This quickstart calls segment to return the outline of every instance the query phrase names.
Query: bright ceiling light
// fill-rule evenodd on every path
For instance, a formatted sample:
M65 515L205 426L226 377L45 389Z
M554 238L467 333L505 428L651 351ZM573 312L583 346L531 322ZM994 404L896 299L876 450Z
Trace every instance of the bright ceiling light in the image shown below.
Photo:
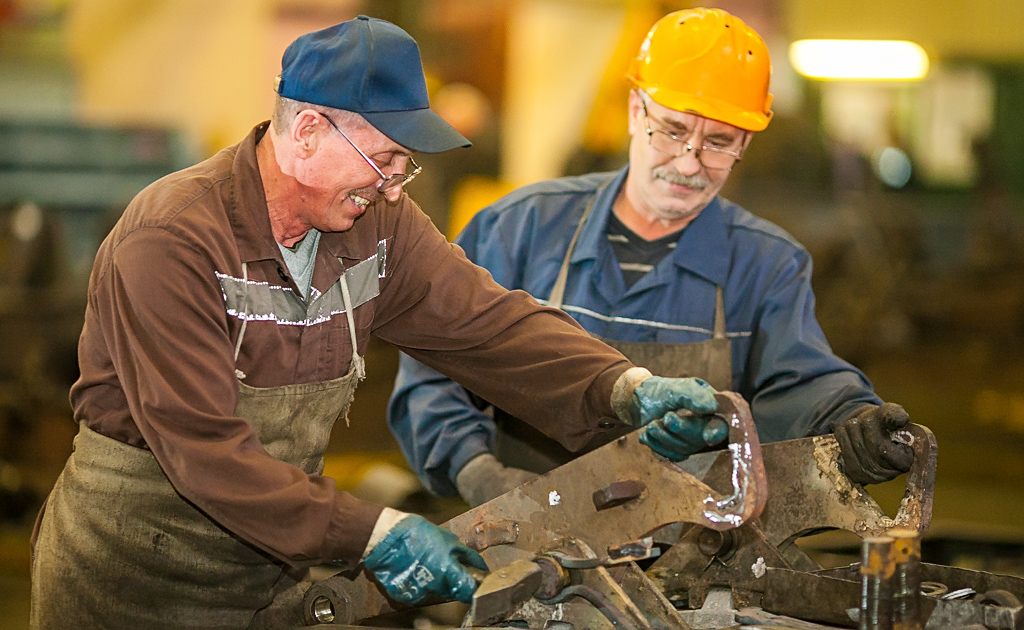
M927 53L918 45L910 41L876 40L801 40L790 44L789 57L794 68L802 75L812 78L838 80L920 80L927 74L929 63Z

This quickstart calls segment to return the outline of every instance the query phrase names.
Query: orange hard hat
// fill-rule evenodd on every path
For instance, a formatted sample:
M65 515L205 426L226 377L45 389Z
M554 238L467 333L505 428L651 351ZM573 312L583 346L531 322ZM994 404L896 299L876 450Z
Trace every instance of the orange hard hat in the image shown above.
M771 69L767 46L761 37L738 18L720 9L698 8L673 12L660 19L651 29L630 66L627 77L659 104L675 110L689 112L730 124L748 131L760 131L766 128L772 116L771 106L772 96L768 91Z

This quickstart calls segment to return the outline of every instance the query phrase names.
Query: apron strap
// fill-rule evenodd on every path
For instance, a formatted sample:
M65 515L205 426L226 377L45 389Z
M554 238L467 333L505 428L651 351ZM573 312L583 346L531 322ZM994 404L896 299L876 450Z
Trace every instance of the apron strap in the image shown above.
M352 347L352 357L350 368L356 370L357 379L362 380L365 376L365 362L362 356L358 355L357 339L352 304L346 275L344 272L340 278L343 300L345 305L347 322L349 328Z
M564 294L566 286L569 267L571 258L585 223L593 207L595 196L594 195L589 202L579 222L570 242L554 285L548 299L548 305L552 307L561 309L564 299Z
M352 357L350 365L350 373L354 372L356 380L361 382L365 377L365 361L363 357L358 354L357 339L351 297L346 274L344 270L340 278L340 282L350 336L352 351ZM350 427L350 420L346 408L345 417L346 426Z
M714 319L714 324L713 339L726 339L726 328L724 302L724 294L722 286L716 286L716 303Z
M248 286L247 279L247 263L242 262L243 282L242 284L244 293L243 300L244 307L241 327L235 344L234 359L236 364L245 332L248 320L249 309L249 305L247 297ZM235 371L237 379L243 380L246 374L236 367Z

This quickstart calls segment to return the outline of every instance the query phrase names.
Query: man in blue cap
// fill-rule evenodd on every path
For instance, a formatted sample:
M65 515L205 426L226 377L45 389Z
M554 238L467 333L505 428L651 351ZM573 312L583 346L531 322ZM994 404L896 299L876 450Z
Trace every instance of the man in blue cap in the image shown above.
M418 47L404 31L386 22L364 16L296 39L284 54L273 120L257 125L245 140L190 168L158 181L137 195L99 249L92 274L79 354L81 375L70 394L79 429L74 452L46 502L33 537L32 628L256 628L282 622L275 601L300 581L310 565L364 566L395 601L470 600L476 585L466 566L487 569L481 557L449 533L419 517L359 501L322 476L322 457L335 421L344 417L364 369L362 356L372 333L511 410L573 450L642 424L644 441L663 456L677 460L700 446L725 439L725 424L705 417L717 407L713 389L696 379L660 379L590 336L561 311L540 306L524 292L507 292L445 240L402 189L419 171L411 153L442 151L470 144L430 110Z

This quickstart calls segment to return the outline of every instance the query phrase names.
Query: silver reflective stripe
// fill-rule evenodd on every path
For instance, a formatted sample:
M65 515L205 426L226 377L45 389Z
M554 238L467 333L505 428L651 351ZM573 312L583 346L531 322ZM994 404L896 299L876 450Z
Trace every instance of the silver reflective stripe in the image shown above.
M653 265L638 263L620 263L619 266L621 270L626 271L644 272L645 273L652 271L655 267Z
M310 326L329 321L332 316L346 312L340 279L321 295L315 288L311 290L310 301L307 306L291 288L229 276L218 272L217 276L222 288L228 314L244 321L275 321L280 325ZM378 245L378 253L346 270L345 276L351 295L352 310L379 295L379 280L384 274L384 259L386 255L386 243L382 240Z
M692 326L672 324L648 320L604 315L582 307L562 304L561 309L570 313L574 312L593 317L602 321L635 325L668 330L693 332L706 334L710 336L715 332L711 330ZM753 332L727 332L726 337L751 337ZM549 305L547 300L537 300L542 304Z

